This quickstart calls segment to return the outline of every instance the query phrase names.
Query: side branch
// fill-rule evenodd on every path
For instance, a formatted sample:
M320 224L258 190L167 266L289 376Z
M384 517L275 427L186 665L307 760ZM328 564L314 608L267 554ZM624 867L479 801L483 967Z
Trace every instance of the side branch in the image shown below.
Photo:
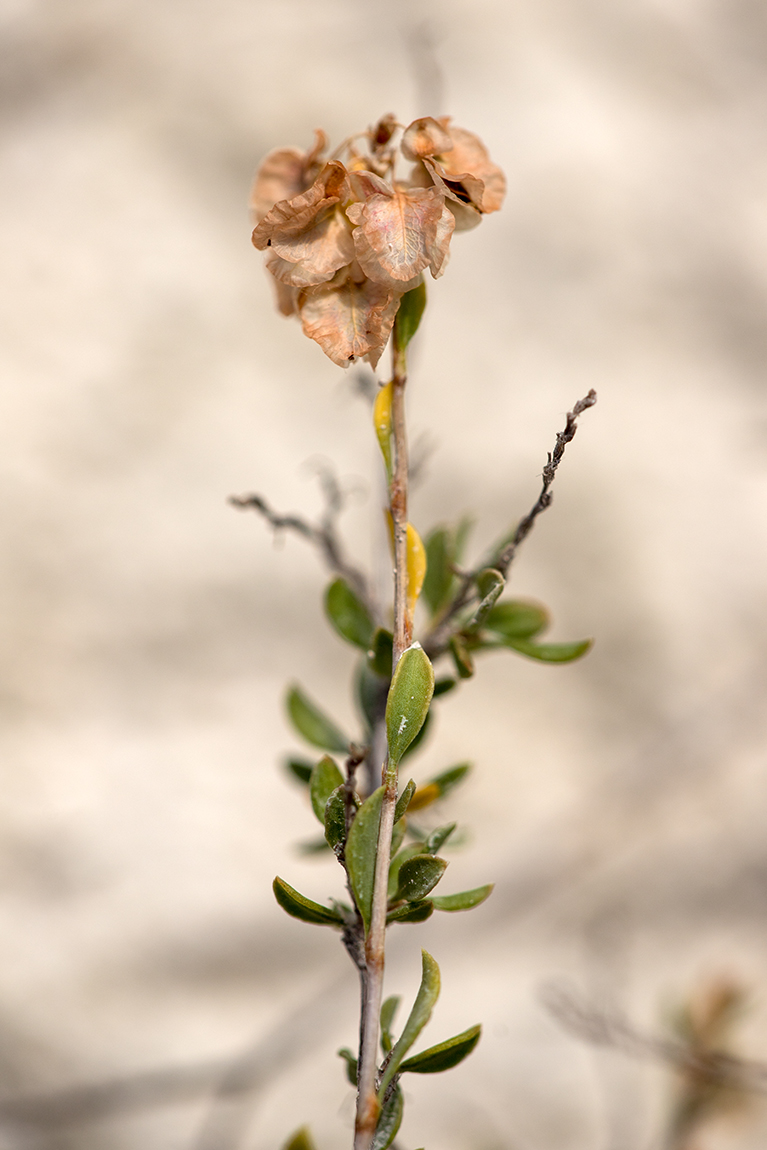
M320 524L313 524L295 514L281 515L273 511L262 496L253 494L229 496L228 503L241 510L251 509L260 513L275 531L289 530L303 537L319 550L327 566L346 581L372 613L373 607L366 577L361 571L346 559L334 525L341 504L329 501L328 510Z

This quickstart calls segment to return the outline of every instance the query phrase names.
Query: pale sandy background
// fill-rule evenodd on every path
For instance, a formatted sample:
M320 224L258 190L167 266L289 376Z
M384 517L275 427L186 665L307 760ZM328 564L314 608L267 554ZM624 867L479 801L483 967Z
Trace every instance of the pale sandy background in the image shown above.
M137 1087L133 1105L84 1118L84 1107L0 1115L2 1150L275 1150L296 1125L311 1119L320 1150L348 1147L352 1099L333 1051L354 1040L356 986L333 933L289 921L271 900L275 871L320 899L339 891L333 862L298 858L290 844L315 832L310 812L276 764L295 744L282 716L283 685L294 676L346 721L349 653L322 623L323 568L299 540L276 549L261 522L226 507L227 494L259 489L282 508L315 514L321 505L309 461L321 455L363 492L345 518L360 561L372 550L363 524L377 497L366 409L346 376L276 313L243 207L254 166L270 147L307 143L319 124L337 141L391 110L404 119L442 109L481 135L510 177L506 210L454 241L449 273L436 287L414 365L410 424L433 448L413 512L419 527L476 508L481 544L525 511L536 495L541 464L568 407L592 385L600 392L564 462L554 503L520 557L513 587L552 606L555 638L597 637L588 661L562 669L494 655L442 714L418 776L472 756L478 765L461 814L474 840L453 858L445 890L497 880L495 898L476 913L393 931L388 991L414 992L422 942L442 963L444 991L429 1034L433 1042L484 1018L486 1037L470 1061L449 1075L410 1080L401 1148L436 1150L652 1150L671 1089L664 1069L587 1049L561 1030L538 1001L540 984L563 976L598 1001L614 1001L648 1029L701 978L726 970L752 990L739 1051L767 1060L767 797L765 791L767 447L767 10L762 0L279 0L2 0L2 503L2 686L0 1092L5 1100L181 1066L180 1086ZM758 1102L700 1135L699 1150L755 1150L767 1141L767 1107ZM246 1054L254 1090L230 1105L212 1099L221 1064Z

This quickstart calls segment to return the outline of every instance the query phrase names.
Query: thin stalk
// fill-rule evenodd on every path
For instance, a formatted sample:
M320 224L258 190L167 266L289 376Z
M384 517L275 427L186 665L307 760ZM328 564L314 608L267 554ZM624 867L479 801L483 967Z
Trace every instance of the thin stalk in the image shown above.
M370 1150L380 1110L376 1087L379 1022L383 988L388 881L392 835L398 787L397 766L389 763L388 752L381 772L384 791L379 828L370 930L365 940L365 971L362 977L362 995L357 1107L355 1129L354 1150ZM396 324L393 339L392 420L395 464L389 491L394 540L394 615L393 668L412 641L412 623L408 611L407 541L408 463L404 399L406 380L406 350L398 344Z

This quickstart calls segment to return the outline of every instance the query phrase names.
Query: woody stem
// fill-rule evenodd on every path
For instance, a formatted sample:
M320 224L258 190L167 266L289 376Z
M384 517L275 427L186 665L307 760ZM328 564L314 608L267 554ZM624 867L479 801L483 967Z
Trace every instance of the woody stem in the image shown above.
M362 1009L358 1074L358 1090L354 1150L370 1150L380 1111L376 1088L378 1035L384 972L386 919L388 900L388 877L391 854L391 845L398 786L397 766L389 763L388 753L382 768L383 795L378 837L370 929L365 940L365 968L362 979ZM393 669L412 640L412 622L408 610L407 523L408 465L404 397L406 381L406 351L398 342L396 324L393 335L392 424L394 447L394 468L389 489L389 496L394 538L394 608Z

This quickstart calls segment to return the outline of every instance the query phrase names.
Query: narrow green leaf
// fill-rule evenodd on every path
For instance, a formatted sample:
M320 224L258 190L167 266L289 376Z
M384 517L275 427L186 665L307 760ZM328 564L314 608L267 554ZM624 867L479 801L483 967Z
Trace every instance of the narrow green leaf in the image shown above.
M439 790L439 797L443 798L458 784L462 781L472 768L472 764L467 762L456 765L436 776L429 781L429 785L435 785Z
M454 530L455 546L455 558L454 562L461 563L463 559L466 546L470 535L475 523L474 517L470 514L466 514L459 521Z
M405 836L407 820L401 820L393 826L391 846L391 856L393 856L399 851Z
M468 647L466 643L461 636L456 634L452 636L449 642L449 648L455 665L456 671L460 679L467 679L472 677L474 673L474 665L472 657Z
M479 604L469 624L469 629L475 629L483 624L505 587L505 580L501 573L493 568L486 568L477 576L476 583L481 599Z
M393 1044L393 1038L391 1033L391 1029L394 1017L401 1000L399 996L391 996L385 1000L381 1008L380 1017L381 1039L381 1043L384 1055L388 1053Z
M431 662L419 643L415 643L403 653L395 670L387 701L386 714L387 737L390 763L396 765L422 728L431 702L434 684L434 674Z
M589 651L593 644L593 640L585 640L566 643L557 643L535 644L523 640L507 641L505 645L514 650L535 660L556 664L568 663L579 659Z
M434 692L434 699L448 693L454 689L457 685L457 681L455 679L447 677L435 681Z
M345 856L347 869L356 904L362 917L365 933L369 931L372 909L373 886L381 808L384 791L383 785L367 798L358 811L351 828L346 845Z
M419 732L407 748L402 757L403 761L416 752L424 741L428 738L432 722L432 712L430 709Z
M403 899L409 901L421 900L435 887L442 877L448 864L446 860L427 854L420 854L412 857L403 862L399 870L398 886L394 896L395 902Z
M425 284L423 281L414 288L403 295L395 320L396 338L401 348L406 348L418 329L427 301Z
M312 761L306 759L295 757L291 757L284 761L285 768L291 773L294 778L304 785L308 785L314 765Z
M389 685L389 679L383 679L371 669L368 660L363 660L358 667L355 677L355 693L360 712L363 718L369 735L384 715Z
M374 633L374 625L367 608L344 579L338 577L327 588L325 599L325 609L330 621L339 635L350 643L367 651Z
M325 823L325 807L332 792L344 782L343 776L333 759L326 755L314 767L310 780L310 797L314 814L321 823Z
M346 1072L348 1080L352 1086L357 1086L358 1066L356 1056L347 1048L342 1048L337 1051L338 1056L345 1060L346 1066Z
M310 923L344 927L343 917L338 913L311 900L301 894L280 878L276 877L273 883L273 888L276 899L280 905L289 915Z
M404 1100L401 1088L397 1086L391 1096L383 1106L378 1122L374 1138L370 1150L387 1150L394 1140L402 1122L404 1107Z
M387 925L394 923L420 923L431 917L434 909L431 899L426 899L403 904L388 912L386 919Z
M427 569L422 591L422 596L434 616L449 599L454 580L452 565L455 561L455 547L451 530L446 527L437 527L428 536L425 542L427 561Z
M282 1150L315 1150L315 1144L310 1134L308 1126L304 1126L295 1133L284 1146Z
M426 848L424 853L431 855L435 855L454 831L457 824L454 822L437 828L428 836L426 843Z
M546 608L540 604L532 601L518 600L509 600L492 607L485 618L483 626L504 640L528 639L538 634L547 627L550 621L549 614Z
M416 789L416 785L413 779L410 779L399 797L395 808L394 819L395 825L404 816L411 800Z
M477 1044L481 1035L481 1024L471 1028L404 1061L401 1065L401 1072L408 1071L418 1073L436 1073L447 1070L457 1065L471 1053Z
M325 750L348 754L349 740L335 725L303 692L298 686L292 686L287 697L287 707L290 718L299 734L311 744Z
M401 850L391 859L388 880L388 898L392 899L399 885L399 871L403 863L416 855L424 853L425 849L425 842L420 841L408 845Z
M373 635L367 655L370 668L375 674L389 682L392 674L393 650L393 637L391 632L383 628L378 628Z
M435 909L448 912L467 910L479 905L487 899L494 888L494 884L488 884L481 887L447 896L436 896L432 899Z
M329 795L325 808L324 820L325 830L325 840L337 855L346 842L346 805L345 796L346 790L345 785L341 784Z
M387 1087L398 1072L402 1061L431 1016L432 1010L440 991L440 976L438 964L426 951L422 949L422 979L418 993L404 1029L393 1048L389 1062L382 1076L379 1092L379 1098L383 1098Z

